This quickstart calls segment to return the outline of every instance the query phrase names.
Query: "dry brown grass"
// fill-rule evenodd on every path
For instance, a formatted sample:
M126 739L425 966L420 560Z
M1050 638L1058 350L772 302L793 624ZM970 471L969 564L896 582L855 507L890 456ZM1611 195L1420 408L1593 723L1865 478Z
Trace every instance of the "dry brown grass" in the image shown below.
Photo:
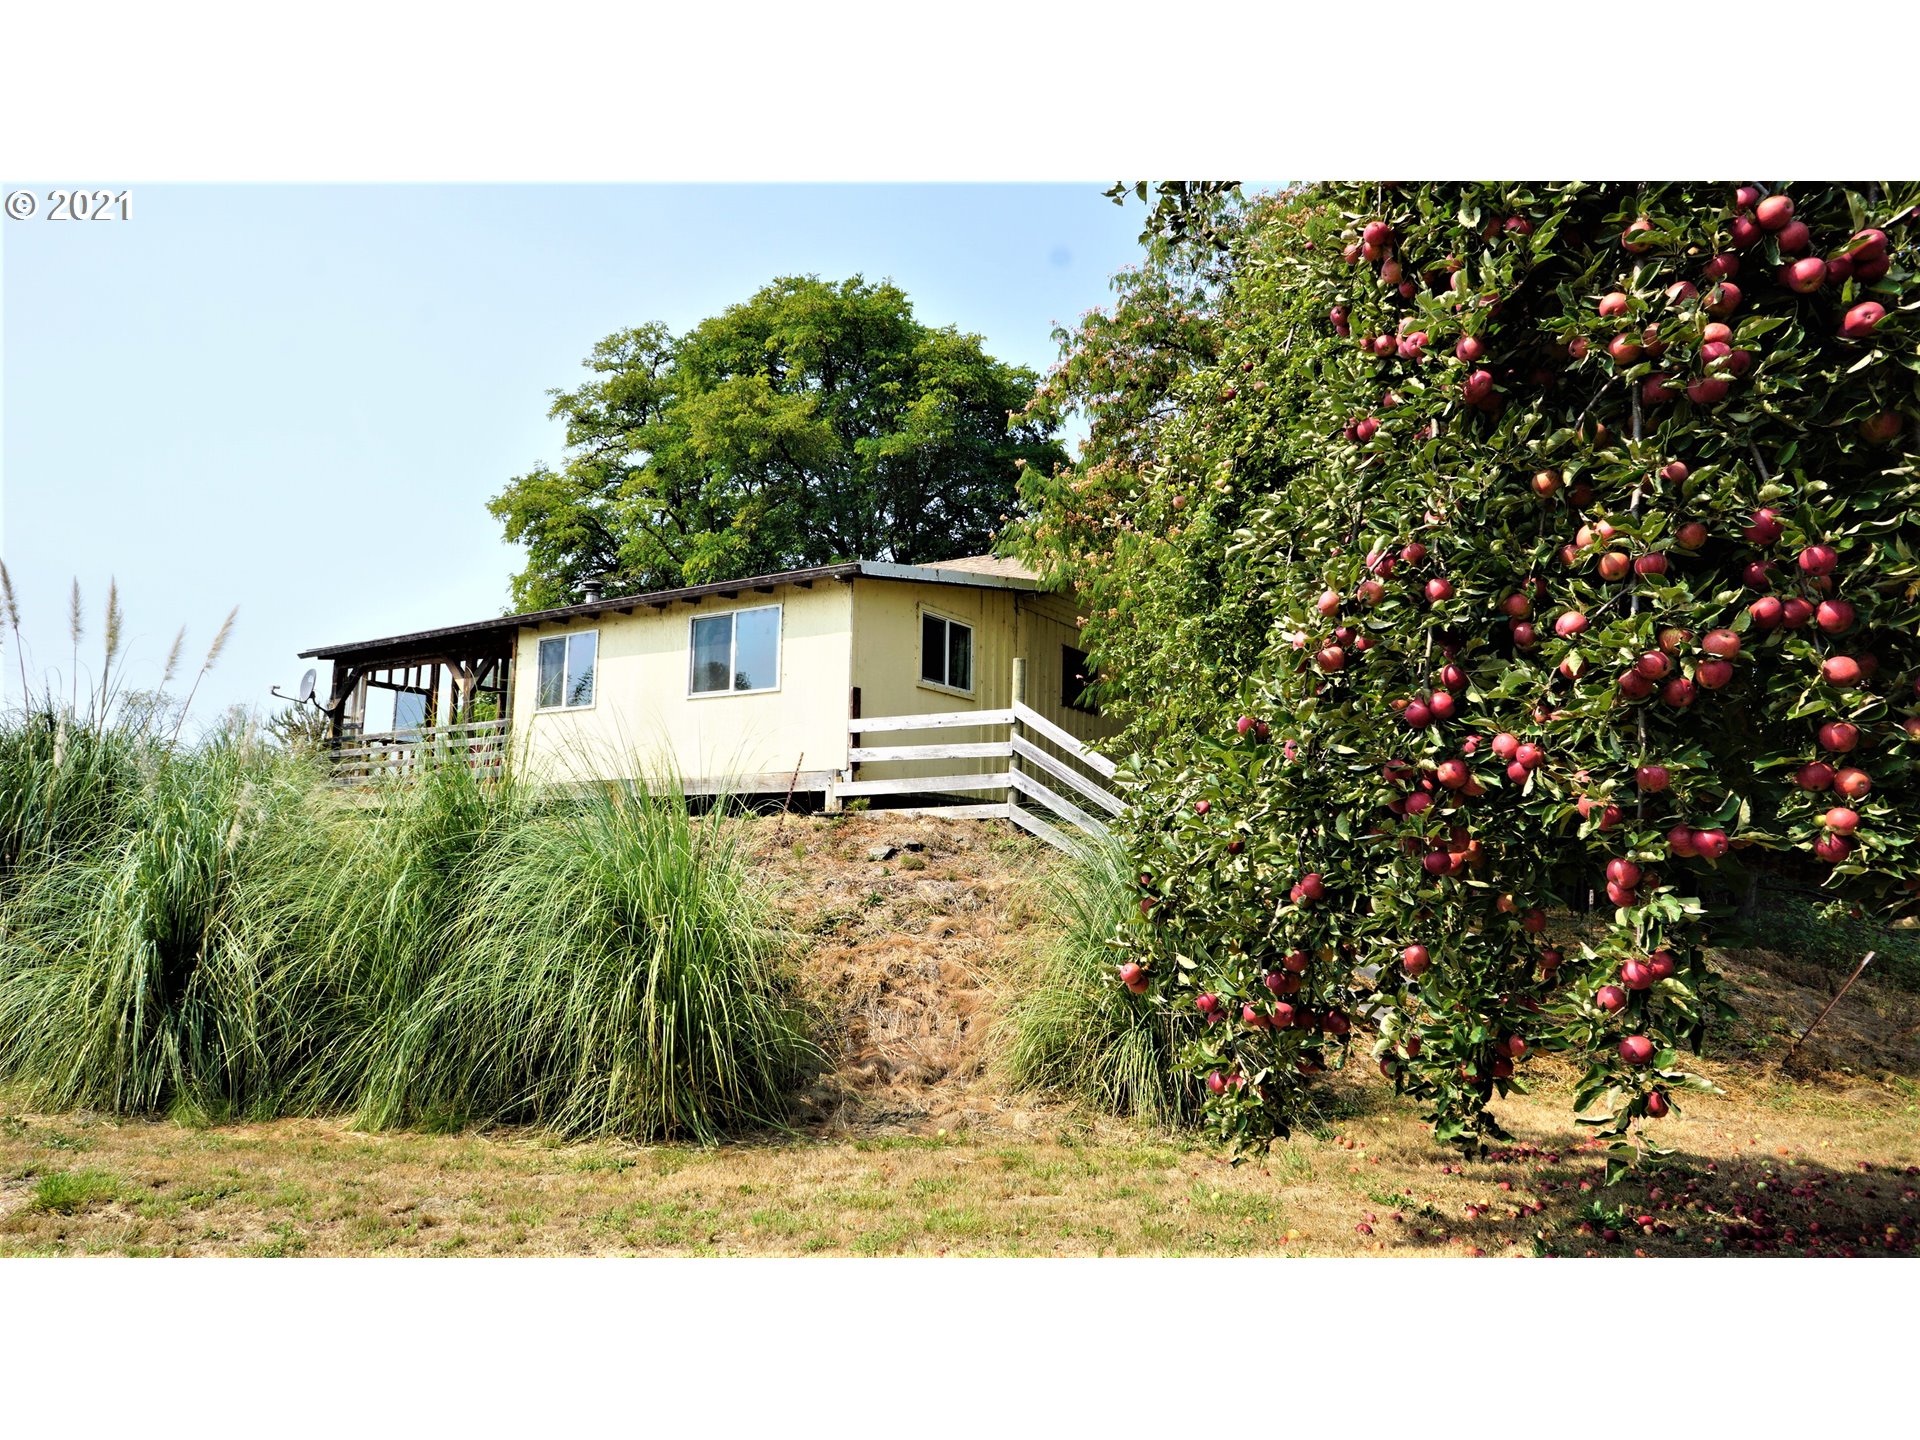
M807 1100L799 1134L719 1147L561 1144L523 1132L448 1135L356 1133L338 1121L298 1120L211 1128L0 1112L0 1254L1352 1255L1357 1254L1910 1253L1920 1214L1920 999L1863 982L1840 1004L1783 1075L1777 1059L1838 984L1832 973L1749 954L1727 959L1747 1019L1700 1063L1724 1094L1693 1097L1657 1130L1675 1160L1612 1187L1568 1112L1564 1073L1538 1071L1538 1091L1498 1107L1516 1144L1483 1162L1463 1163L1433 1144L1417 1115L1371 1074L1335 1084L1323 1126L1238 1167L1207 1147L995 1092L985 1061L999 985L1037 922L1022 886L1055 862L1050 852L995 827L866 817L755 822L757 853L807 942L797 963L844 1060ZM884 863L865 858L881 842L902 847Z

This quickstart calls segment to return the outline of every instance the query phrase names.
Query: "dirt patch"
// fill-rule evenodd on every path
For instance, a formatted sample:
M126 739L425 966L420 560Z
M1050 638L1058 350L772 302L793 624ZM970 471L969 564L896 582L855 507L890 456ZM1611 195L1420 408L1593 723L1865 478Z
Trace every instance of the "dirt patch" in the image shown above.
M987 1084L988 1039L1018 956L1037 941L1038 900L1063 856L1035 840L996 822L857 814L751 820L750 854L774 887L776 903L795 936L792 959L801 987L815 1007L834 1068L801 1102L800 1121L819 1133L929 1132L1006 1117L1016 1107Z

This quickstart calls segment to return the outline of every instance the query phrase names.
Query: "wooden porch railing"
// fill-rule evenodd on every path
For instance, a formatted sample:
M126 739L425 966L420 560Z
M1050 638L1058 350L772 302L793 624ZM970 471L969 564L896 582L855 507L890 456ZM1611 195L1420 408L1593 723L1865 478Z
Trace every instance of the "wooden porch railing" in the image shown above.
M901 814L951 817L1004 818L1064 851L1081 848L1076 833L1103 838L1108 832L1108 819L1123 814L1125 807L1109 788L1116 766L1018 698L1010 708L851 719L849 733L863 737L871 733L953 729L1007 729L1007 738L981 742L856 745L848 751L849 764L1004 759L1007 765L978 774L930 774L833 781L828 792L830 805L864 797L872 808ZM928 806L889 804L889 798L937 794L992 794L1001 798L977 803Z
M344 785L364 785L392 777L408 777L429 764L462 763L484 778L499 778L506 765L510 720L499 719L400 731L345 736L329 753L331 781Z

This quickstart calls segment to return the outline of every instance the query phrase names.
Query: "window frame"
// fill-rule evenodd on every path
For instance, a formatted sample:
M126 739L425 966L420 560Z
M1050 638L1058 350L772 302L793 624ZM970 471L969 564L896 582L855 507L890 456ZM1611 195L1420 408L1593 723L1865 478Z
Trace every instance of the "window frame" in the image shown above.
M688 700L705 700L777 693L783 689L784 633L784 602L775 601L766 604L740 607L703 614L696 611L688 621ZM693 688L696 678L694 670L695 658L694 628L699 621L726 618L731 621L728 670L730 676L737 673L738 637L738 616L769 611L776 612L774 656L774 683L769 686L746 689L731 688L700 691Z
M920 687L944 694L970 699L976 698L978 661L977 642L978 627L974 621L962 619L923 604L917 607L916 622L916 683ZM956 625L969 631L969 678L976 683L965 688L925 678L926 645L926 620L930 617L939 620L951 627ZM946 654L948 659L945 672L951 674L951 641L949 632Z
M533 671L535 713L555 713L588 711L597 708L599 693L600 630L597 626L582 630L567 630L536 638ZM584 704L568 704L566 698L568 691L568 668L571 658L572 642L576 637L594 637L593 697ZM561 700L559 704L545 705L540 703L541 648L555 640L564 644L561 674Z

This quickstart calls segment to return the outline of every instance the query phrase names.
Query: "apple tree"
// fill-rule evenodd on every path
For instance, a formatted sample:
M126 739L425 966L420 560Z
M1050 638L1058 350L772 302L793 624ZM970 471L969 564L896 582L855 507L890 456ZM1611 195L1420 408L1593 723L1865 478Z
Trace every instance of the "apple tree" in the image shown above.
M1440 1138L1470 1146L1499 1131L1486 1107L1522 1082L1528 1057L1556 1052L1580 1067L1576 1107L1629 1157L1634 1123L1663 1116L1692 1079L1681 1060L1723 1008L1706 954L1718 920L1768 877L1825 889L1835 904L1897 915L1920 907L1920 488L1914 436L1920 421L1920 184L1321 184L1250 205L1212 302L1218 354L1180 379L1106 531L1127 543L1081 544L1061 568L1108 600L1089 619L1094 651L1140 649L1171 625L1160 580L1230 556L1220 599L1263 623L1257 643L1176 646L1210 678L1213 710L1156 723L1150 693L1132 693L1139 915L1123 940L1151 1003L1197 1012L1209 1022L1183 1061L1206 1079L1213 1123L1242 1143L1288 1131L1321 1073L1350 1062L1361 1035L1394 1085L1423 1104ZM1069 475L1027 487L1031 546L1044 551L1049 500ZM1106 683L1122 695L1155 679L1120 668Z

